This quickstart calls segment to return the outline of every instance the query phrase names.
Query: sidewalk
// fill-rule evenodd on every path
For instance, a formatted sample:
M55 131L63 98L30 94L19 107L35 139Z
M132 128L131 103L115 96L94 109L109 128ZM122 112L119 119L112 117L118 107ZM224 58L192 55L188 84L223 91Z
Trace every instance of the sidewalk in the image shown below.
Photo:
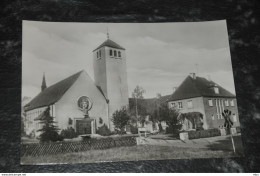
M230 138L230 135L226 135L228 136L221 136L206 138L195 139L186 141L176 140L171 140L155 139L140 137L139 137L142 141L142 145L150 145L167 146L172 146L184 148L208 148L208 144L209 145L216 143L220 140L223 140L227 138ZM237 135L232 135L235 136L242 136L239 134L235 134Z

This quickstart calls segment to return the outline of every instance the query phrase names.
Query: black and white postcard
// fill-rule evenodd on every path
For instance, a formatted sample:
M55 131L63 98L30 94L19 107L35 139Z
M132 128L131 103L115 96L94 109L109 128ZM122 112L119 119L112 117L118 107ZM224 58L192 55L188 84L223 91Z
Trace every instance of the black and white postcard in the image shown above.
M72 23L23 21L22 52L22 108L21 121L22 125L21 136L21 164L83 163L121 161L179 159L202 158L222 158L243 156L243 148L241 138L240 125L232 67L226 21L219 21L175 23Z

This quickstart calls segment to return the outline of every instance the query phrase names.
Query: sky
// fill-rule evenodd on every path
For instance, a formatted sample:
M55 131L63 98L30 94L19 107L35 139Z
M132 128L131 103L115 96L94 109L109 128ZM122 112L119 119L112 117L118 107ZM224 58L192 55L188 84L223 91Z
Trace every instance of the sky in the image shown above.
M193 72L198 76L208 78L235 94L234 83L226 23L225 19L220 21L200 22L166 23L72 23L50 22L23 21L22 56L22 96L27 96L32 98L40 93L43 73L45 73L47 87L83 69L88 73L90 77L94 80L93 65L93 50L107 39L107 28L109 32L109 38L126 49L126 56L129 94L130 97L137 84L146 90L144 98L154 98L158 92L162 95L170 95L173 91L173 87L178 87L189 74Z

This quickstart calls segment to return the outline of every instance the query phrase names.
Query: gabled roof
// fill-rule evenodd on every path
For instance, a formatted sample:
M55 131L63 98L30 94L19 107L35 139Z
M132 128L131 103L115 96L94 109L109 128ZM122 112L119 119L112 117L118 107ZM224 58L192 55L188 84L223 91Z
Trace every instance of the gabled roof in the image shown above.
M169 101L173 101L178 100L191 98L198 97L235 97L235 95L231 93L230 92L219 85L212 81L210 81L202 77L191 78L189 75L181 84L172 95ZM218 87L219 91L219 95L214 92L214 87Z
M141 99L136 100L145 108L147 115L150 114L150 115L153 114L157 107L157 101L159 101L158 104L164 103L168 101L167 100L172 96L170 95L167 95L163 96L159 97L161 98L157 98ZM135 108L132 110L135 110L136 103L135 98L129 98L129 107L131 108ZM131 109L130 110L131 112Z
M48 87L41 92L27 104L25 106L25 111L33 110L33 109L42 107L46 106L51 105L58 101L65 93L74 83L78 78L83 71L83 70L79 72L57 83L49 87Z
M108 39L104 42L94 50L92 51L94 51L104 46L107 46L113 48L125 50L125 48L124 48L118 44L113 41L109 39Z

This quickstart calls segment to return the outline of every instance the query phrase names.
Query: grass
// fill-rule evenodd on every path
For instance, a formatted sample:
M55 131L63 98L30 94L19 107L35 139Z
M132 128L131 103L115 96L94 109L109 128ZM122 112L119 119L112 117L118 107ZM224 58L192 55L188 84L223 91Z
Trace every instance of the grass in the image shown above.
M147 145L127 147L113 148L105 150L92 150L84 152L60 154L54 156L24 157L21 158L21 164L32 164L55 163L86 163L93 162L116 161L124 161L147 160L174 159L204 158L221 158L236 157L240 156L243 152L242 144L240 136L235 136L234 138L237 151L237 155L233 153L232 145L229 137L223 139L218 141L218 142L207 145L205 148L199 148L185 147L185 148L173 146L157 146Z

